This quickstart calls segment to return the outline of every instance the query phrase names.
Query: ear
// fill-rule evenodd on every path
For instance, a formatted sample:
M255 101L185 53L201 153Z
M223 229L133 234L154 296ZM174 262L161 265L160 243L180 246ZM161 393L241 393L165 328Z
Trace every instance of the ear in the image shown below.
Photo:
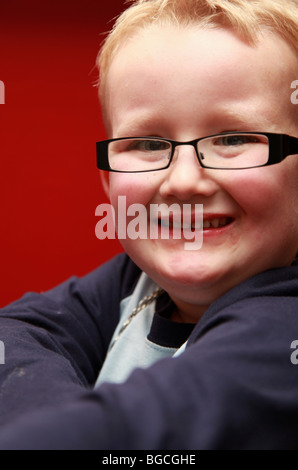
M100 176L103 188L105 193L108 198L109 200L110 198L110 188L109 177L110 175L108 171L101 170L100 172Z

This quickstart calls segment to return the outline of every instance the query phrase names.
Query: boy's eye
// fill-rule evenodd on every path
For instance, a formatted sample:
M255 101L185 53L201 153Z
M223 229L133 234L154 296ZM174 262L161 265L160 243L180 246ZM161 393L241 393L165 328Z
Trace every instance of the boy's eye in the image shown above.
M259 141L256 137L257 136L243 135L229 135L225 136L222 136L217 138L213 143L214 145L231 146L237 146L247 144L260 142Z
M127 148L128 152L130 150L135 150L147 152L156 152L166 150L168 150L170 146L171 145L167 142L162 141L158 140L132 140Z
M222 166L222 159L226 160L225 165L235 166L235 168L243 168L263 165L267 162L269 152L268 139L265 135L259 134L239 133L223 135L222 134L204 139L199 142L198 149L204 156L205 160L209 158L208 164L212 167L216 168ZM233 159L233 163L227 163L227 159Z

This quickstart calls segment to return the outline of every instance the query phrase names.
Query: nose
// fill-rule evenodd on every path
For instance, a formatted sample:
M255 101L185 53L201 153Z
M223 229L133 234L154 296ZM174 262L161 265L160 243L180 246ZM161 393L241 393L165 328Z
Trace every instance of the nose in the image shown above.
M184 145L182 146L176 147L172 162L169 168L165 170L165 176L160 188L160 194L165 198L177 198L183 201L190 200L194 195L210 196L216 192L218 188L218 185L212 177L212 172L217 171L205 169L200 165L195 149L191 145L189 146Z

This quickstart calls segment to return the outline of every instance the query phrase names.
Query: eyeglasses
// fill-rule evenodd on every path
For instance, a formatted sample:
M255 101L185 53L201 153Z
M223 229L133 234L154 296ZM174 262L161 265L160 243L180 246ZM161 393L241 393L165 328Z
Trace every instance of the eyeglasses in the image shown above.
M298 154L298 138L282 134L250 132L228 132L197 139L187 142L179 142L167 139L154 137L132 137L111 139L97 142L97 167L102 170L127 173L147 172L161 170L168 168L172 161L176 147L188 145L194 147L200 165L204 168L228 170L234 170L261 167L278 163L291 155Z

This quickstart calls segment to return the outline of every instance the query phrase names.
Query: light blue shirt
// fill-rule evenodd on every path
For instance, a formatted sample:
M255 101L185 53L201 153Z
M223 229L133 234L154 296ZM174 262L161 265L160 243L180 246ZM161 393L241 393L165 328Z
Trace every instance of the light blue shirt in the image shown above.
M147 339L155 312L156 300L155 300L138 313L124 331L120 335L119 339L115 343L112 348L108 350L107 356L98 377L95 388L104 382L120 383L125 381L132 371L137 367L146 368L158 360L167 357L173 357L183 352L185 345L180 348L173 348L161 346L152 342ZM144 297L152 294L159 287L143 272L132 295L121 301L120 308L120 320L112 338L111 345L117 336L123 324L130 316L133 310Z

